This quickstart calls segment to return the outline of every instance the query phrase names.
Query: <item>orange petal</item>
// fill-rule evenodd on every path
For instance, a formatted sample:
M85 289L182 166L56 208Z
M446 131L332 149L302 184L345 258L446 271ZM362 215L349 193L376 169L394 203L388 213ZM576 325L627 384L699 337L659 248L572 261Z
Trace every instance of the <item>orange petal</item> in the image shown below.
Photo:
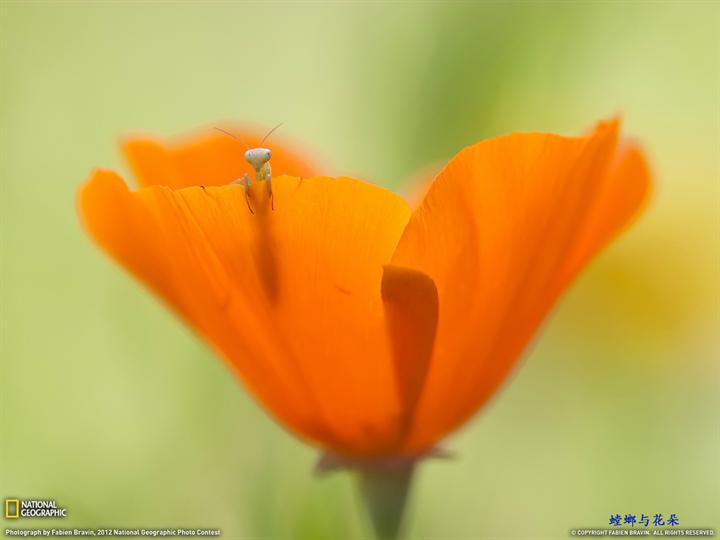
M572 255L568 257L564 267L563 278L569 280L582 268L585 263L615 235L629 223L629 218L638 213L648 199L651 187L649 167L641 150L635 143L622 143L617 151L609 173L602 185L602 191L597 194L595 203L588 213L582 226L582 230L577 231L577 241Z
M638 151L622 154L611 171L617 140L617 122L602 123L590 137L573 138L544 134L515 134L481 142L460 152L438 176L420 207L414 213L393 256L392 263L417 269L433 278L439 294L439 320L433 357L407 446L411 451L426 448L464 422L492 395L523 351L550 308L576 272L637 211L649 180Z
M227 129L241 140L215 130L185 141L170 143L166 143L150 138L133 138L125 141L123 148L132 170L140 186L157 185L164 185L175 188L194 186L215 186L226 185L247 173L254 179L253 170L243 157L247 146L256 147L260 145L264 132L246 129ZM281 136L273 134L271 141L266 141L265 146L271 149L273 153L271 163L274 176L289 175L303 177L316 176L316 168L307 155L291 148L291 144L283 143Z
M425 381L432 355L438 318L438 302L437 289L433 281L425 274L416 270L389 265L384 268L381 292L385 307L387 327L393 347L393 356L398 384L398 391L405 406L405 417L400 436L404 437Z
M407 334L412 328L433 335L437 304L431 280L416 271L384 269L411 214L405 202L386 190L348 179L273 177L274 207L272 211L265 182L253 184L249 198L254 214L248 208L244 188L238 185L174 190L156 185L131 193L116 174L98 170L81 191L78 203L88 231L110 254L154 289L200 334L213 344L262 402L284 423L297 433L339 453L356 455L389 453L397 445L424 370L416 374L408 363L410 355L429 358L430 352L408 341ZM389 339L388 327L400 327L401 341ZM432 347L432 339L424 338L425 347Z

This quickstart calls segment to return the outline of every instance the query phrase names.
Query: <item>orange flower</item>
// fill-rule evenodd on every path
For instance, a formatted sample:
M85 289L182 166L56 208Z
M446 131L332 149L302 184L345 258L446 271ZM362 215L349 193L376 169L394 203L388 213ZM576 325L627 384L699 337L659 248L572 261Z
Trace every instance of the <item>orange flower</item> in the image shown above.
M563 290L590 258L624 227L643 204L649 189L649 174L642 153L634 144L618 143L618 121L601 122L590 135L576 138L537 133L519 133L483 141L460 151L438 175L418 209L412 211L404 200L383 188L348 178L311 177L313 169L280 145L272 144L274 211L269 204L265 182L253 183L249 194L255 213L248 211L243 185L226 185L247 170L240 143L218 133L176 147L149 141L130 141L125 148L142 188L132 193L114 172L98 169L79 193L79 208L87 230L104 249L163 298L181 317L214 347L268 410L298 435L338 455L361 458L417 455L429 449L471 417L496 391ZM251 145L259 139L243 134Z

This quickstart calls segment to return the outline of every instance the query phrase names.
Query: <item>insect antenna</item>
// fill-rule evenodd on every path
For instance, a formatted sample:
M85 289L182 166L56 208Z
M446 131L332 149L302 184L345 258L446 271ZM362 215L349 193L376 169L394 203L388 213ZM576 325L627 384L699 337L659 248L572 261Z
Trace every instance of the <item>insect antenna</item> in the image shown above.
M261 146L273 132L283 125L283 122L281 122L271 129L263 138L260 143L260 147Z
M214 127L214 129L231 137L237 140L242 143L244 147L248 150L250 149L249 145L243 140L232 133L218 127Z

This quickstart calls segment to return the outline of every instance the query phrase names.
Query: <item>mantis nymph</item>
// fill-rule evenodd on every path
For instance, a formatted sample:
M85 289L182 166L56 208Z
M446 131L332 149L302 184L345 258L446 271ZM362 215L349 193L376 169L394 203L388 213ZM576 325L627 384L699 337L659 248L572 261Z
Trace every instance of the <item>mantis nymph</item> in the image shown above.
M270 163L272 153L270 149L261 146L271 134L283 124L281 123L272 128L262 139L258 148L250 148L240 139L231 133L219 128L214 128L238 140L244 144L247 149L244 155L245 160L251 165L255 173L255 181L267 181L269 198L271 199L271 209L274 209L274 200L271 181L272 177L272 169ZM231 184L242 184L245 188L246 200L250 213L255 214L250 204L249 192L251 180L248 174L244 173L242 178L235 179Z

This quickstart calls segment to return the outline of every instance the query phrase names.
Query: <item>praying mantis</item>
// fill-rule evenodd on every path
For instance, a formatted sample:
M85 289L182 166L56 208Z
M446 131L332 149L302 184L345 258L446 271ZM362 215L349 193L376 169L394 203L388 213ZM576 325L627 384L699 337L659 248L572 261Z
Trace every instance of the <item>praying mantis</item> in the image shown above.
M230 136L243 143L246 148L244 156L245 160L251 165L254 171L256 181L267 181L268 192L271 202L271 209L274 210L274 198L272 188L272 169L270 163L272 152L270 149L262 147L263 144L272 133L282 125L282 122L271 129L262 139L259 146L255 148L251 148L243 141L236 136L229 132L219 128L215 129ZM239 178L231 182L231 184L241 184L245 187L246 202L251 213L254 214L250 201L250 191L251 180L248 174L244 173L242 178Z

